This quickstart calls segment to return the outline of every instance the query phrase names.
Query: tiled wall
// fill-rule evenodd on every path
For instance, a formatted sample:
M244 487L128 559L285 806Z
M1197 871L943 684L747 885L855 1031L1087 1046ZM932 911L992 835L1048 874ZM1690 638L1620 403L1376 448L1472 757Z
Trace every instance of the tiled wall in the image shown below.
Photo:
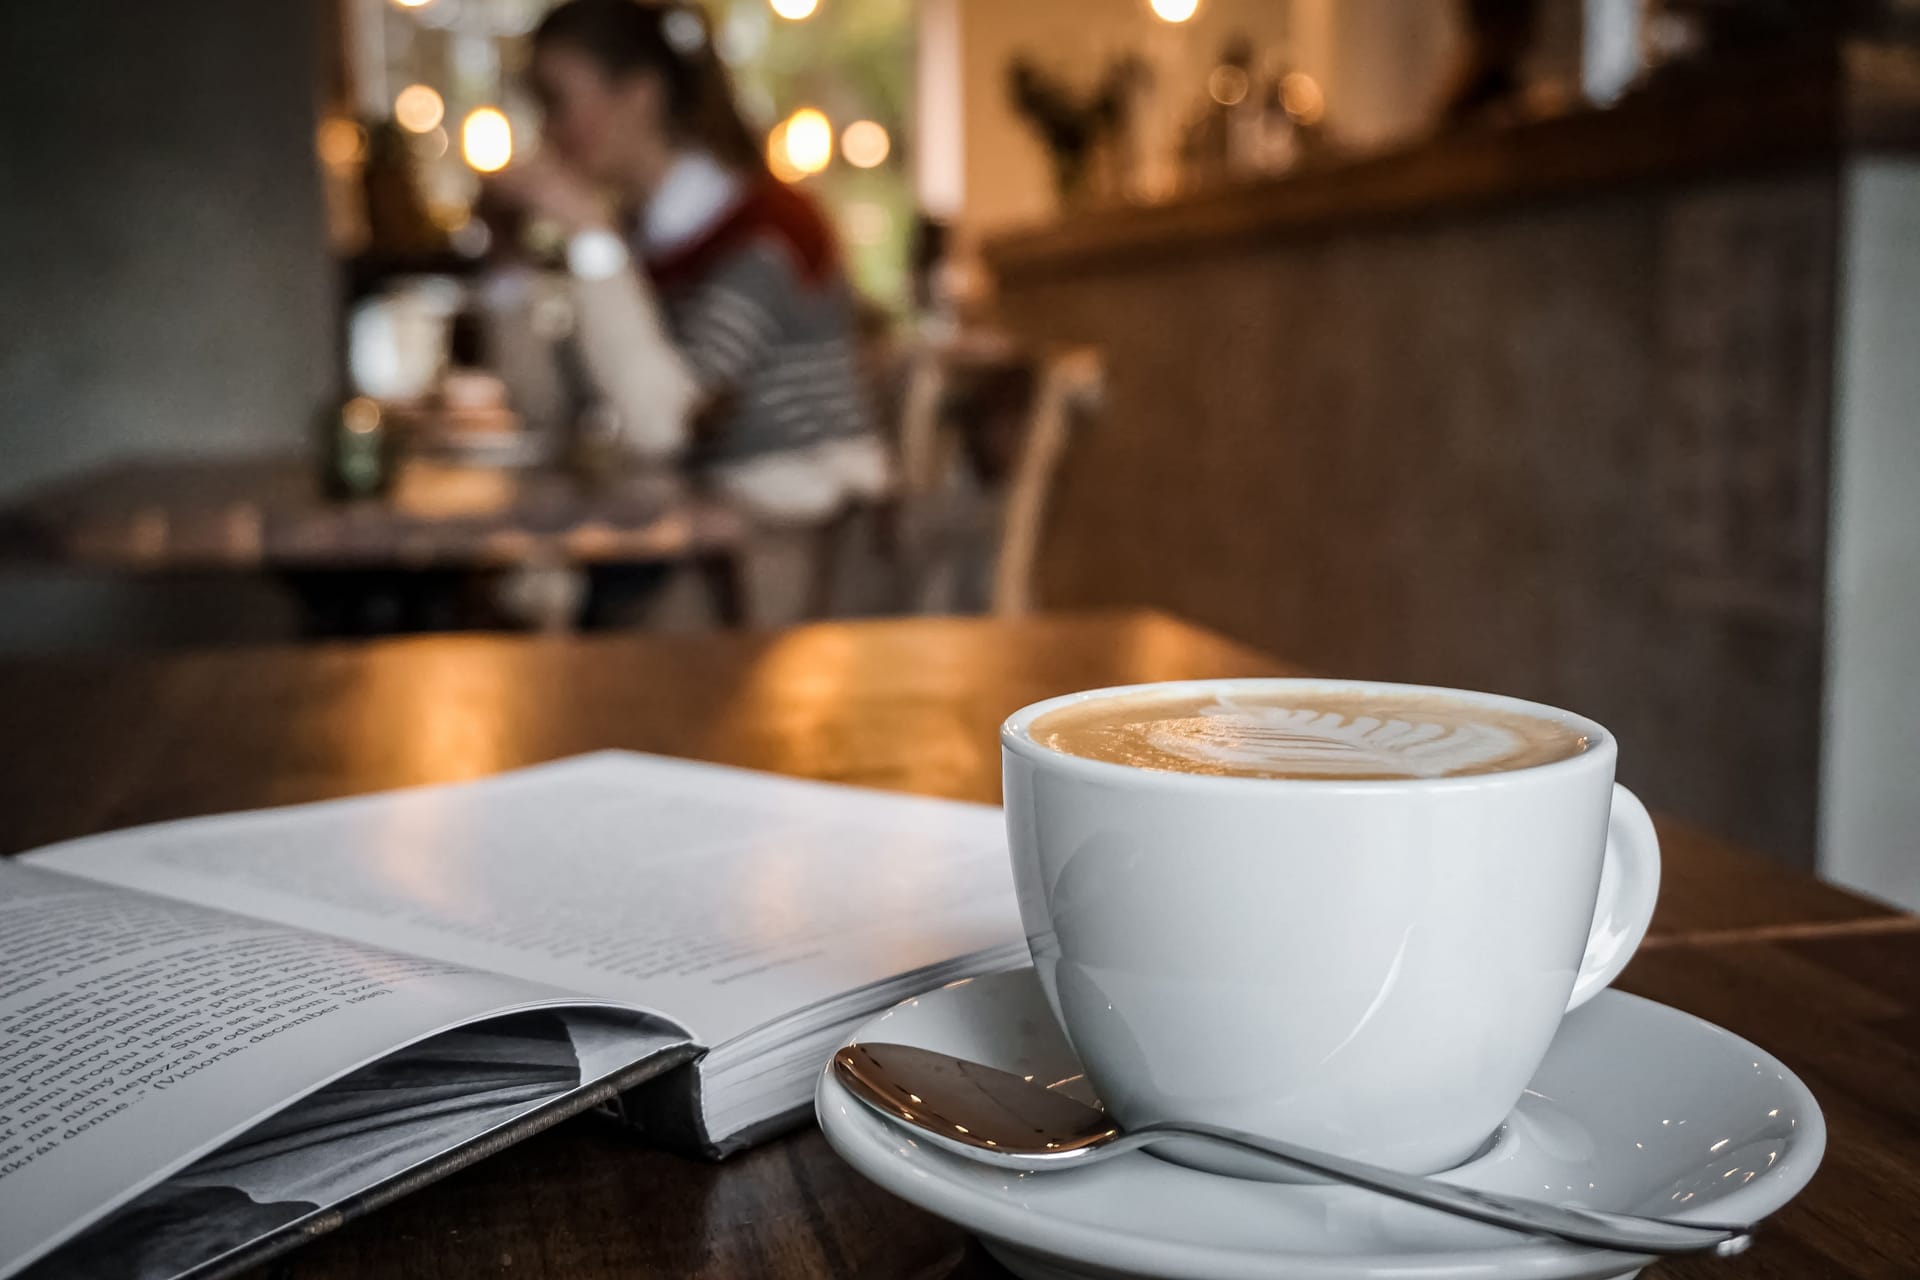
M1015 325L1038 336L1096 341L1106 349L1112 386L1104 416L1077 436L1066 463L1041 564L1041 598L1049 606L1156 604L1326 672L1489 688L1567 705L1607 722L1622 739L1622 776L1652 804L1808 866L1814 855L1837 185L1831 172L1698 181L1373 223L1171 250L1001 283Z

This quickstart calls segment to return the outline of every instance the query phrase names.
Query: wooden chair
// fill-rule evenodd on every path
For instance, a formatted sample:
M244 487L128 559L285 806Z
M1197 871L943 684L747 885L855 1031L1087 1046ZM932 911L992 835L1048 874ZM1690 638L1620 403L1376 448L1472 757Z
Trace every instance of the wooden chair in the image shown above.
M1100 354L1090 347L1067 347L1030 354L997 335L977 335L919 346L910 354L899 422L900 490L897 511L897 560L905 610L916 613L986 612L997 617L1019 616L1033 609L1035 569L1048 501L1076 423L1099 407L1105 384Z

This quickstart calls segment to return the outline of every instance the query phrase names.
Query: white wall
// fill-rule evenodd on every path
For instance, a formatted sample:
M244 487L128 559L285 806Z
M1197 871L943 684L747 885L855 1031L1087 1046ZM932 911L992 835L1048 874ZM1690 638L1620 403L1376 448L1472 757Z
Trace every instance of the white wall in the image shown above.
M1302 67L1320 79L1327 95L1329 123L1343 143L1358 149L1381 148L1404 142L1427 128L1446 74L1460 48L1453 4L1396 0L1294 0L1296 30L1303 38L1312 32L1315 43L1302 45Z
M1847 181L1836 378L1828 582L1828 637L1822 772L1820 871L1829 879L1913 909L1920 909L1920 615L1920 358L1920 163L1870 160L1850 169Z
M1286 43L1294 66L1319 79L1327 95L1329 127L1357 148L1389 145L1422 128L1456 45L1451 6L1426 0L1205 0L1193 20L1172 26L1153 17L1144 0L958 0L964 165L960 223L963 239L972 242L999 229L1047 221L1055 212L1051 177L1043 148L1008 104L1005 68L1016 53L1030 54L1080 88L1090 84L1110 60L1129 50L1144 56L1157 76L1153 96L1139 123L1149 185L1168 181L1180 124L1204 94L1205 79L1229 36L1245 33L1261 50Z
M914 126L916 138L913 160L915 197L922 211L937 219L949 222L960 216L965 200L965 101L962 82L960 0L919 0L916 12L916 46L914 92Z

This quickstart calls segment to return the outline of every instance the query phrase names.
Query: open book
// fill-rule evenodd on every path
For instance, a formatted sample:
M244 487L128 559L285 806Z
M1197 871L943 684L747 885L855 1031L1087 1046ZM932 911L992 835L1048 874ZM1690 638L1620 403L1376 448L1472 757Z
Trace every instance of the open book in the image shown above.
M0 863L0 1276L88 1273L163 1277L231 1272L563 1117L602 1104L666 1142L721 1154L805 1117L816 1071L853 1023L917 990L1022 961L1025 952L996 808L894 795L626 753L603 753L461 784L159 825L84 839Z

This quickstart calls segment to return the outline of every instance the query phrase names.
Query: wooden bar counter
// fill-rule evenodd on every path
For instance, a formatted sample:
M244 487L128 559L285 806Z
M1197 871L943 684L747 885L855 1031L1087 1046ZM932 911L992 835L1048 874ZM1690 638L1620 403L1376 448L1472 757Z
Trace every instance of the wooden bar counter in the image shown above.
M1328 672L1493 688L1586 710L1620 734L1624 776L1654 804L1805 867L1836 828L1820 780L1835 758L1828 705L1859 673L1836 670L1835 520L1852 493L1831 459L1859 404L1842 400L1839 375L1883 274L1861 269L1885 249L1911 264L1920 244L1874 211L1920 209L1920 66L1911 51L1851 45L1799 52L1667 80L1602 111L1442 135L1395 154L1315 163L1289 176L1155 206L1093 212L992 240L986 248L1006 322L1026 338L1101 345L1112 382L1106 410L1072 444L1039 566L1042 597L1060 608L1144 604L1175 610ZM1871 707L1845 723L1870 733Z

